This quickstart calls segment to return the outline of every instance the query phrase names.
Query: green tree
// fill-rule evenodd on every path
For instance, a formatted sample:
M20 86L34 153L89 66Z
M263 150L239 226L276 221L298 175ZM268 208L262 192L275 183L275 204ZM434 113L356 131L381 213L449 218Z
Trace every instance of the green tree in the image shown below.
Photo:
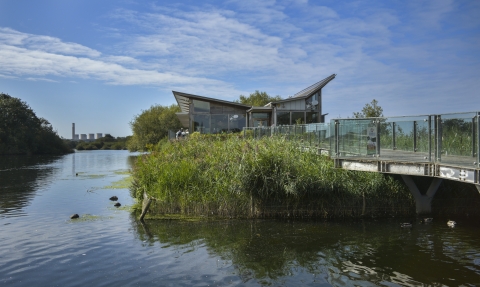
M115 138L109 134L105 134L104 138L103 136L102 139L104 142L114 142L115 140Z
M116 138L109 134L107 134L103 137L99 138L92 142L86 142L82 141L76 142L71 141L70 145L79 150L95 150L99 149L104 150L111 150L113 149L118 150L122 150L126 149L126 143L132 136L122 137L118 137Z
M129 151L146 150L147 145L152 144L157 144L162 139L168 136L168 131L178 129L181 125L180 121L175 113L180 112L180 108L176 105L167 106L153 105L148 110L144 110L141 114L135 116L130 123L133 135L129 140L127 144Z
M271 97L265 92L261 92L257 90L255 92L251 94L247 97L243 95L240 95L239 100L235 101L242 104L254 106L263 106L269 103L269 102L281 100L280 96Z
M383 117L383 109L378 105L378 101L374 99L373 99L371 103L367 103L364 107L361 112L354 112L353 114L354 118L359 118L378 117Z
M0 154L60 154L70 152L71 150L53 129L50 123L45 118L38 118L30 107L26 103L17 98L12 97L8 94L0 93Z

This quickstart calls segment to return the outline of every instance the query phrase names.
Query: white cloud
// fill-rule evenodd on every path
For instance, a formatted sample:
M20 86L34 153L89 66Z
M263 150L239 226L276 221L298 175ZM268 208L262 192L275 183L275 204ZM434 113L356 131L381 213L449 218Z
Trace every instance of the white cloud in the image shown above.
M1 68L0 75L3 78L25 77L26 80L35 81L48 81L55 82L51 77L91 78L104 81L109 84L120 85L149 85L153 86L176 85L187 85L198 84L208 86L223 86L227 85L220 81L203 77L192 77L170 72L162 72L155 70L148 70L137 68L127 68L121 65L126 64L132 66L141 65L137 59L126 56L109 56L101 57L101 53L78 44L64 43L59 39L51 37L39 36L23 33L6 28L0 28L0 64ZM81 55L85 57L76 56Z
M27 78L26 79L26 80L31 81L38 81L53 82L59 82L51 79L45 78L39 78L29 77Z
M374 98L385 104L384 112L393 111L408 101L413 103L411 110L426 106L446 109L437 101L432 101L432 96L447 101L455 91L474 96L480 87L477 80L480 75L478 28L479 20L474 25L469 22L479 10L479 5L471 4L472 10L461 10L455 2L447 0L438 1L409 2L398 9L361 1L347 3L348 9L343 6L320 6L312 1L257 1L233 0L216 7L210 5L190 6L172 5L152 8L148 13L124 9L113 11L110 17L122 25L101 28L114 37L116 55L110 55L76 43L66 43L57 38L28 34L0 27L0 61L2 77L30 77L46 79L50 77L92 78L116 85L147 85L224 98L252 92L256 89L268 89L269 94L285 96L290 95L333 73L339 74L328 88L330 98L347 99L341 101L341 109L348 115L360 109ZM459 36L452 31L468 29L468 33ZM460 27L451 22L459 16L462 20ZM448 21L454 27L444 33L444 27ZM458 99L465 105L465 99Z
M72 55L94 57L98 57L102 54L97 51L79 44L73 43L63 43L60 39L48 36L35 35L24 33L7 28L0 28L0 43L7 45L23 47L30 49L65 55Z
M436 93L443 86L436 83L437 79L445 79L445 84L452 81L451 76L439 73L439 64L451 62L448 49L458 50L458 45L442 39L441 34L435 45L420 38L409 38L408 31L404 26L413 27L416 31L413 36L421 29L425 33L433 32L431 22L438 23L451 8L448 1L436 9L432 1L426 14L419 9L407 18L392 9L378 8L361 4L356 7L358 16L348 16L330 7L323 7L301 1L296 3L283 2L279 5L273 1L229 1L235 8L230 10L217 8L194 9L190 11L168 10L159 10L155 13L139 13L131 11L119 11L117 17L139 27L141 32L129 39L127 43L134 43L131 53L135 55L149 55L152 62L168 63L169 69L179 73L208 75L216 77L228 74L249 74L251 78L260 78L269 86L274 88L272 94L289 95L333 73L338 73L340 78L330 85L347 86L334 91L345 98L353 97L365 102L362 97L372 97L395 100L406 98L427 86ZM299 16L288 13L289 5L303 13ZM428 25L420 23L415 19L428 18ZM430 77L422 77L424 72L430 73ZM407 35L397 36L407 30Z

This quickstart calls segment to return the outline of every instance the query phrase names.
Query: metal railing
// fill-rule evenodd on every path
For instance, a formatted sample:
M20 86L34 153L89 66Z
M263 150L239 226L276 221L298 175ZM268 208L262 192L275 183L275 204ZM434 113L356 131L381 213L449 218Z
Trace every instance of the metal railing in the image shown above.
M267 127L243 128L244 137L260 138L266 136L282 136L290 140L302 142L302 145L327 150L331 158L357 158L411 162L441 163L469 168L480 168L480 112L466 112L449 114L414 116L350 119L333 119L329 123Z
M294 125L289 125L270 127L247 127L243 128L243 133L244 137L257 139L266 136L281 136L287 139L302 142L303 145L307 147L315 147L329 152L331 146L330 125L329 123L316 123L318 124Z

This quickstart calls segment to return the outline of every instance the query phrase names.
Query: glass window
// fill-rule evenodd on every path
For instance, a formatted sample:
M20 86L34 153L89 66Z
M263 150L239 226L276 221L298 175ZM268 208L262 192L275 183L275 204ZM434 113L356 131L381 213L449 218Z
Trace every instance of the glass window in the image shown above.
M290 125L290 112L277 112L277 125Z
M208 102L196 100L193 100L194 112L197 113L209 113L210 111L210 103Z
M319 93L321 92L318 92L306 100L306 108L308 109L315 110L319 110L320 105L319 98Z
M228 115L212 115L211 118L211 133L215 134L218 133L227 133L228 131Z
M269 126L269 121L265 119L254 119L253 122L253 126L256 127L265 127Z
M292 125L297 124L305 124L305 118L304 120L305 114L305 112L292 112Z
M270 126L270 113L251 113L251 119L250 126L257 127L263 127Z
M241 132L246 125L246 118L244 114L230 114L229 117L229 131L232 132Z
M313 123L317 123L319 122L318 117L318 113L316 112L306 112L306 123L308 124Z
M260 118L265 119L269 118L269 114L267 113L252 113L252 118Z
M210 133L210 116L208 115L193 115L193 131L195 132L206 133Z

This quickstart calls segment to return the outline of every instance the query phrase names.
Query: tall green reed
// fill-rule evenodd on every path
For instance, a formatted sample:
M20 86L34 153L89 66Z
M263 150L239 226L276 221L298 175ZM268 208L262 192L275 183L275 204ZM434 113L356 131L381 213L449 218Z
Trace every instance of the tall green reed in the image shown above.
M134 184L131 190L134 197L141 200L144 192L156 199L153 210L158 213L178 213L188 215L195 215L237 217L273 217L277 216L296 217L352 217L364 214L369 215L405 214L414 211L414 205L412 197L402 184L390 177L378 173L355 172L333 168L333 163L329 158L316 154L315 149L305 149L297 142L290 141L281 136L277 137L266 137L257 140L228 135L219 137L198 135L194 140L158 144L150 154L140 158L134 170Z

